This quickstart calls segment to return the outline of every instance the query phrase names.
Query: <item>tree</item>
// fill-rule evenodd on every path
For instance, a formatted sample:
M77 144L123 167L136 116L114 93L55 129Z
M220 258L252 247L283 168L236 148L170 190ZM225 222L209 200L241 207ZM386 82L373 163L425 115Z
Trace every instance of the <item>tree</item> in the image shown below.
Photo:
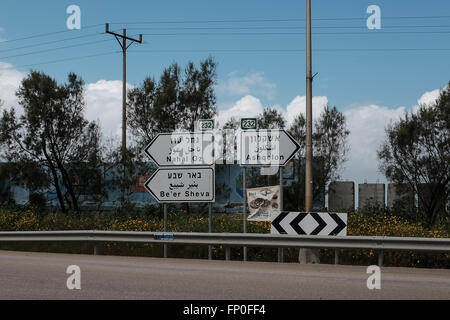
M176 130L193 131L197 120L213 118L216 114L214 86L216 82L216 64L211 57L200 63L199 69L190 61L186 67L183 74L179 65L175 63L164 70L158 82L148 76L141 86L128 91L128 101L127 113L128 125L137 139L138 144L142 148L154 138L157 133L166 132L172 132Z
M198 119L212 119L216 114L216 99L214 91L214 86L216 83L216 64L211 57L200 63L200 67L198 70L193 63L189 62L185 70L185 76L180 94L180 100L182 108L185 110L185 116L183 119L183 129L193 132Z
M380 163L380 171L384 173L388 180L397 184L409 186L417 194L420 208L419 213L428 225L433 225L444 211L449 197L450 175L450 83L441 93L437 101L428 105L421 105L416 112L407 113L399 120L386 128L386 139L378 151L378 156Z
M262 114L258 115L257 120L258 125L258 129L282 129L286 126L286 122L282 115L279 111L274 108L268 107L264 108L264 109Z
M7 168L14 183L22 184L32 191L39 191L53 185L62 211L66 212L70 209L79 211L79 199L82 194L98 194L99 182L102 178L100 157L101 159L100 132L98 124L87 121L84 117L83 81L76 75L72 73L68 75L68 83L59 85L54 79L43 73L32 71L27 77L23 79L20 87L16 94L24 111L23 115L17 116L15 109L4 110L0 120L0 141L7 164Z
M347 138L350 133L346 126L346 122L345 117L342 112L338 111L336 107L325 106L319 118L314 122L312 139L313 143L313 199L323 196L326 186L329 182L339 178L339 172L343 164L346 160L346 156L349 150L347 142ZM298 156L301 159L305 159L306 145L306 120L304 114L299 114L295 119L288 131L292 136L300 145ZM294 199L297 199L297 209L304 208L304 198L297 196L304 193L304 178L305 176L304 165L300 165L298 173L299 181L295 187L295 195Z
M213 118L216 114L214 86L216 82L216 64L211 57L200 62L198 69L193 62L189 62L183 72L178 64L174 63L164 70L158 82L149 77L145 78L143 85L128 92L128 105L127 112L128 124L136 138L138 144L138 148L142 150L158 133L178 131L194 131L197 120ZM140 166L142 171L149 171L148 166ZM189 211L188 203L184 208Z
M232 117L228 119L226 123L224 124L222 128L224 129L237 130L240 128L240 121L233 116Z

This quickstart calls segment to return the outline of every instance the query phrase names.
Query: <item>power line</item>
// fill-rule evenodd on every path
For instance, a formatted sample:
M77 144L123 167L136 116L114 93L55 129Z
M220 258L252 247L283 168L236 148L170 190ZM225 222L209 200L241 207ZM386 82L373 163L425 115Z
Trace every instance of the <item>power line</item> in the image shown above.
M177 24L200 23L224 23L257 22L285 22L304 21L304 19L248 19L236 20L230 19L232 20L181 20L175 21L177 20L167 21L152 21L130 22L116 22L110 23L110 25L115 24L125 25L140 24Z
M130 51L133 53L200 53L207 52L230 53L296 53L301 53L305 52L305 49L213 49L211 50L205 49L190 50L178 49L156 50L148 50ZM314 51L330 52L349 51L372 52L394 52L417 51L450 51L450 48L341 48L326 48L320 49L314 49Z
M109 39L104 39L106 40L103 40L88 42L77 44L61 47L53 48L37 51L29 52L21 54L14 55L10 56L0 57L0 59L7 59L36 54L42 53L59 50L76 47L84 46L98 43L103 42L109 41Z
M19 38L2 41L1 40L0 45L2 44L19 41L48 36L58 34L70 32L78 31L77 29L73 30L68 29L66 30L56 31L54 32L44 33L26 36ZM81 29L80 30L93 28L104 24L96 24L94 25L90 25L86 26Z
M30 64L14 66L4 68L0 68L0 70L5 70L19 68L35 66L40 65L50 64L75 60L79 60L89 58L108 55L115 53L119 53L122 51L109 51L111 52L107 52L89 55L82 56L78 56L74 57L61 59L48 61Z
M131 22L113 22L109 24L178 24L201 23L242 23L265 22L302 22L306 21L305 19L291 18L277 18L273 19L234 19L212 20L179 20L153 21ZM77 31L79 30L68 30L63 30L45 33L31 35L18 38L1 41L0 45L13 42L31 39L70 32ZM442 15L438 16L384 16L383 19L445 19L450 18L448 15ZM337 17L335 18L319 18L311 19L314 21L339 21L366 20L368 17ZM81 30L102 26L104 24L94 24L92 25L84 26ZM420 27L429 27L427 26L417 26ZM322 28L321 26L314 28Z
M238 36L241 35L245 36L252 35L258 36L271 35L306 35L302 32L200 32L192 33L186 32L184 33L145 33L142 35L155 36L186 36L186 35L190 36L227 35L234 35ZM399 31L385 32L377 30L369 30L366 32L317 32L312 35L378 35L401 34L449 34L450 31Z
M94 34L89 34L75 37L67 38L56 40L45 42L40 43L31 45L22 46L22 47L11 48L0 50L0 52L11 51L20 50L22 49L35 47L62 42L67 41L73 40L90 37L96 36L104 34L105 33L92 33Z
M254 54L263 53L281 54L282 53L293 54L304 53L306 49L234 49L194 50L172 50L148 50L130 51L133 53L202 53L206 52L215 53L250 53ZM419 52L421 51L425 52L440 51L444 52L446 51L450 51L450 48L374 48L370 49L364 48L347 48L343 49L337 48L329 48L327 49L316 49L313 51L322 52L343 52L354 51L361 52L402 52L415 51ZM121 51L111 51L107 52L82 56L76 56L74 57L48 61L29 64L0 68L0 70L8 70L16 68L21 68L42 65L50 64L69 61L78 60L95 57L109 55L123 52Z
M240 23L263 22L303 22L307 19L289 18L276 18L274 19L234 19L212 20L161 20L157 21L125 22L113 22L109 24L130 24L177 24L200 23ZM439 19L450 18L450 16L446 15L442 15L440 16L384 16L383 19ZM336 17L334 18L317 18L311 19L314 21L336 21L367 20L367 17Z
M143 35L164 36L172 36L195 35L262 35L260 36L269 35L304 35L304 33L298 32L244 32L228 32L224 33L153 33L145 34ZM362 35L371 35L376 34L378 35L385 34L449 34L450 31L438 31L432 32L422 31L424 32L416 31L381 32L377 31L369 31L365 32L319 32L313 34L320 35L351 35L355 34ZM7 59L54 51L77 47L85 46L108 41L108 39L81 43L60 47L52 48L24 53L0 57L0 59ZM42 45L61 41L65 41L82 37L92 36L95 34L87 35L48 42L39 44ZM415 50L407 49L404 51L417 51L422 49L417 48ZM11 49L13 50L17 50L25 47ZM344 50L351 51L348 48ZM29 47L36 45L24 46ZM229 50L233 52L237 50ZM158 51L150 51L154 53ZM370 49L367 51L374 51ZM7 51L7 50L0 51L0 52ZM392 49L395 51L398 49ZM421 51L427 51L425 49ZM255 51L261 51L260 49Z
M446 15L442 15L444 16L383 16L382 19L439 19L450 18L450 16ZM322 21L330 21L351 20L367 20L367 17L352 17L348 18L316 18L311 20Z
M307 29L305 27L293 26L254 26L250 27L166 27L162 28L160 27L156 27L148 28L150 27L142 28L128 28L128 30L192 30L263 30L267 29L280 30L288 30L290 29L303 30ZM434 26L426 25L405 25L403 26L398 25L394 26L383 26L382 30L386 29L403 28L450 28L450 25L438 25ZM367 30L367 26L315 26L314 29L358 29Z

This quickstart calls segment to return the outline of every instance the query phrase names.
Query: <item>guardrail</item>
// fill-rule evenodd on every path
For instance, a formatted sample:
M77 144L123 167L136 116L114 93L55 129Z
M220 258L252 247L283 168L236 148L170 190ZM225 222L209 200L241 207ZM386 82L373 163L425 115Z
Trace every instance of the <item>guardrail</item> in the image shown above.
M44 242L63 241L94 242L94 254L98 254L98 244L102 242L133 242L159 244L204 245L223 245L226 249L226 260L230 259L230 247L239 247L243 246L250 247L293 248L325 248L336 249L335 261L337 265L339 257L337 249L370 249L378 251L378 263L381 267L383 260L383 251L388 250L406 250L428 252L450 252L450 238L422 238L400 237L358 236L333 237L329 236L308 236L236 233L172 233L148 232L104 231L86 230L84 231L36 231L0 232L0 242Z

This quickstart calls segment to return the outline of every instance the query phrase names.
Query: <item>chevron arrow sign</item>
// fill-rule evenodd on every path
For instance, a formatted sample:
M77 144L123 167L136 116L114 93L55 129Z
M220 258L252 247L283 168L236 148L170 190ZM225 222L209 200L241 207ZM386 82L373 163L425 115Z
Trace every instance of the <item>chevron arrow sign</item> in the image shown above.
M305 235L334 236L347 236L347 213L311 212L293 212L283 211L279 213L273 213L271 217L271 234Z

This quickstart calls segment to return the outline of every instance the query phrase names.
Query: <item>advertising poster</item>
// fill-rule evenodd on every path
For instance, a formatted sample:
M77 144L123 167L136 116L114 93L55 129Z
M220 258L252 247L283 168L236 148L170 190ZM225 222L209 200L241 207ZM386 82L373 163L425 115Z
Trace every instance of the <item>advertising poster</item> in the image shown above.
M247 190L247 196L248 206L250 213L247 220L256 221L270 221L271 213L275 212L279 212L280 208L280 186L268 186L270 187L251 188Z

